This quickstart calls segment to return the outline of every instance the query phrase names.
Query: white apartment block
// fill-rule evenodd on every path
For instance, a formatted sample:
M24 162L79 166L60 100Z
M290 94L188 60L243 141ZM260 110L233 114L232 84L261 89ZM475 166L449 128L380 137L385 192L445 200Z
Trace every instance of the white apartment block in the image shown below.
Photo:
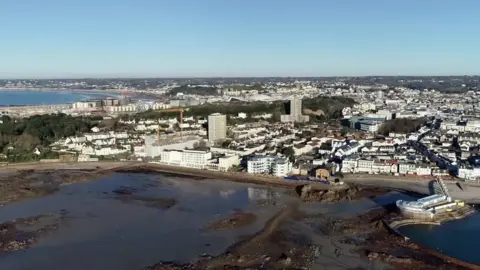
M400 163L398 167L399 169L398 173L406 175L407 174L413 174L417 172L417 167L415 163Z
M372 172L375 173L386 174L393 173L397 173L398 169L398 167L396 163L389 162L385 161L374 161L373 165L372 166Z
M360 123L360 130L365 132L374 133L378 132L378 129L381 127L382 123L383 122L377 121L366 121Z
M372 169L374 161L372 160L358 160L357 166L357 170L355 171L360 172L368 173L372 172Z
M214 142L221 139L225 139L226 137L227 125L226 115L216 113L208 116L208 138L209 142Z
M476 121L469 121L465 124L463 125L456 123L458 122L454 122L444 121L446 122L442 122L440 128L443 130L452 130L460 132L480 132L480 122Z
M286 159L277 159L273 165L272 166L272 174L278 177L283 177L288 175L292 170L292 163Z
M458 177L461 178L468 180L471 180L480 178L480 168L459 168L458 173Z
M380 110L375 114L379 117L385 117L385 120L391 120L392 118L393 113L391 111L387 110Z
M357 160L348 159L344 159L342 162L342 172L347 173L354 173L356 171L357 167Z
M416 174L420 176L425 176L430 175L432 174L432 170L430 166L418 166L416 169Z
M292 171L292 163L288 159L279 157L263 156L255 156L247 161L247 172L254 174L272 174L279 177L285 176Z
M236 155L231 155L233 156L228 156L220 157L218 160L219 166L218 164L218 169L221 171L228 171L232 166L236 166L240 165L240 157Z
M212 156L211 152L207 151L187 150L163 150L160 156L161 162L166 164L171 165L186 167L200 169L204 169L209 162L211 160Z

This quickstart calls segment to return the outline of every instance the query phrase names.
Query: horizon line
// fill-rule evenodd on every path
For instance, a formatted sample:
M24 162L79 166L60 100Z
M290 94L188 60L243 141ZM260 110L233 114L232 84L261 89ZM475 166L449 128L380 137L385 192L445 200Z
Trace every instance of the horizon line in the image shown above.
M70 77L19 77L0 78L0 80L67 80L102 79L112 80L119 79L237 79L260 78L358 78L381 77L480 77L480 73L478 74L466 74L434 75L410 75L406 74L404 75L341 75L319 76L251 76L161 76L157 77L151 76L112 76L98 77L94 76Z

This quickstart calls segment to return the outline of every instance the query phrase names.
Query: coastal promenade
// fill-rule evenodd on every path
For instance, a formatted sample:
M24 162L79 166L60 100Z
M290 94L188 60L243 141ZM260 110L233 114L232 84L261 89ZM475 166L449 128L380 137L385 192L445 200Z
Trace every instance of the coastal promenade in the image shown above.
M352 175L345 175L344 182L354 184L387 188L413 192L427 195L434 194L434 180L416 179L410 179L405 177L399 176L372 175L366 174L350 174ZM480 204L480 185L476 183L460 182L448 180L443 180L443 181L448 189L450 196L455 200L461 200L471 204Z
M133 161L106 161L102 162L88 162L82 163L78 162L62 163L57 162L53 163L30 163L12 164L0 166L0 171L31 170L29 169L40 170L69 169L98 170L123 171L148 170L163 173L168 173L188 176L191 177L200 177L239 182L289 187L293 187L302 184L312 184L312 182L288 181L278 177L263 175L255 175L244 173L235 173L205 170L166 165L154 163L149 163ZM366 174L351 174L345 176L343 180L345 183L369 186L381 187L403 191L408 191L428 195L434 193L434 187L433 180L411 179L400 176L370 175ZM480 204L480 185L476 183L470 183L462 182L460 186L456 181L443 180L447 187L452 198L456 200L462 200L467 203L476 204ZM318 184L318 187L328 189L330 186L323 184Z

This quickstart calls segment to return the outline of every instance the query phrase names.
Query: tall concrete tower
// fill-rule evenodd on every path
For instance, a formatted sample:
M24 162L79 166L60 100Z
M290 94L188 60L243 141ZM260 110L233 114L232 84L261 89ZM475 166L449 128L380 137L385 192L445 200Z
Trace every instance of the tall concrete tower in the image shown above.
M298 98L294 96L290 100L290 114L293 122L301 121L300 120L300 119L302 116L302 99Z
M208 138L209 142L213 143L214 142L221 139L225 139L226 137L227 124L226 115L217 113L208 116Z
M286 115L281 115L281 121L284 122L308 122L309 120L309 116L307 115L303 115L302 104L302 99L294 96L290 98L290 114Z

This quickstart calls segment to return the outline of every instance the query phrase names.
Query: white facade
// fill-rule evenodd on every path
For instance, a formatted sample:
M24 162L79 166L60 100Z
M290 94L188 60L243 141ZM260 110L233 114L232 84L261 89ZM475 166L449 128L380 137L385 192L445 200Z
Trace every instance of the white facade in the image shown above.
M353 160L345 159L342 162L342 172L348 173L352 172L352 173L356 171L357 167L357 160Z
M372 160L358 160L357 167L357 172L363 172L368 173L372 172L372 169L374 161Z
M360 123L360 130L367 132L374 133L378 132L378 130L381 126L382 124L382 122L372 121L366 122L366 121Z
M459 168L458 173L458 177L461 178L468 180L476 179L480 178L480 168Z
M352 142L352 143L347 145L343 145L337 149L335 155L339 157L343 157L351 155L358 152L359 150L363 145L357 142Z
M161 162L170 165L201 169L204 169L208 163L212 156L211 152L207 151L185 150L165 150L160 154Z
M220 139L225 139L226 137L227 125L226 115L215 113L217 114L212 114L208 116L208 139L210 142L214 142Z
M233 156L227 156L221 157L218 159L219 165L219 167L218 165L220 171L228 171L232 166L236 166L240 165L240 157L236 155L231 155Z
M107 156L120 154L130 152L130 150L126 148L119 148L107 147L101 148L89 147L86 147L82 148L82 154L88 155L99 156Z
M375 114L380 117L385 117L385 120L390 120L392 119L392 115L393 115L391 111L387 110L380 110Z
M425 176L430 175L432 174L432 170L431 167L427 166L420 166L416 168L416 174L420 176Z
M279 160L277 159L272 166L272 174L278 177L283 177L288 175L292 170L292 163L290 162L286 159Z
M399 169L399 173L402 174L413 174L417 172L417 168L416 164L412 163L400 163L398 167Z
M372 171L373 173L377 173L384 174L391 173L392 169L391 168L392 165L388 163L379 161L375 161L372 166Z
M248 173L257 174L270 173L270 164L263 158L259 158L255 157L247 161L247 171Z
M292 164L289 160L285 158L266 156L255 156L247 161L247 172L254 174L272 174L279 177L285 176L292 171Z
M96 158L92 158L88 155L81 154L81 156L80 154L77 160L79 162L96 162L100 159Z

